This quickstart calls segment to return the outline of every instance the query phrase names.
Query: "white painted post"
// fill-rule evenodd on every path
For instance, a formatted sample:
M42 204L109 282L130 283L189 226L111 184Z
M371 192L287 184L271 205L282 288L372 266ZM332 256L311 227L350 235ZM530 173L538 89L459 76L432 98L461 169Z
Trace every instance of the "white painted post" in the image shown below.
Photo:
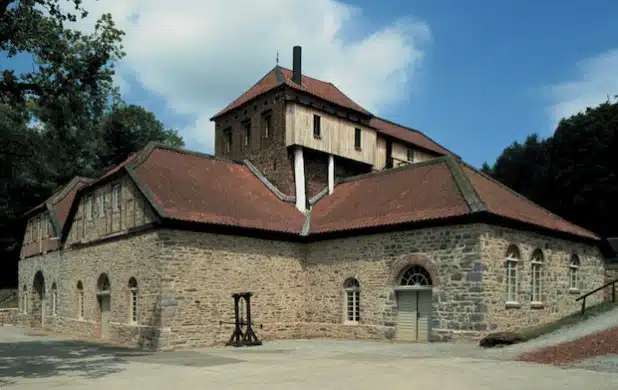
M328 182L329 194L332 194L334 191L334 156L331 154L329 154L328 159Z
M306 212L306 200L305 183L304 164L303 151L302 147L298 146L294 152L295 185L296 197L296 208L302 212Z

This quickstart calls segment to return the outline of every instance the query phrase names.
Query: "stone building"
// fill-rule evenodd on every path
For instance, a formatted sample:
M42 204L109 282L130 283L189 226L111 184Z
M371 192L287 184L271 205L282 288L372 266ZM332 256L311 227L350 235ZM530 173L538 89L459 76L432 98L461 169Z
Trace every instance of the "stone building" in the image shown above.
M551 320L578 309L575 296L603 284L604 268L600 237L556 216L481 173L420 132L371 115L333 85L301 74L300 48L295 48L292 71L278 66L214 117L216 157L152 143L100 178L92 180L78 178L27 214L29 220L19 265L20 323L88 337L98 337L119 343L160 350L221 344L231 336L232 326L219 323L233 318L232 292L253 291L252 312L260 339L321 337L383 339L420 342L477 339L490 331L515 329Z

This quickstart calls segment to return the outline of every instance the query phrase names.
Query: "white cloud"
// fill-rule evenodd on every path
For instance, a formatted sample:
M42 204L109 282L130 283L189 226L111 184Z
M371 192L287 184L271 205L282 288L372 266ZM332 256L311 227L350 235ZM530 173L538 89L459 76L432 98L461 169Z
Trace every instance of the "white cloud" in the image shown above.
M124 44L127 55L120 66L118 79L124 92L129 86L122 80L135 79L144 88L164 99L169 109L197 118L194 124L180 131L188 147L212 153L214 125L207 120L256 82L275 65L276 51L280 50L280 64L291 68L292 46L299 43L303 48L303 73L332 82L358 103L375 112L385 105L405 98L405 91L423 57L423 46L430 37L429 27L423 22L403 18L357 39L343 38L342 33L362 24L362 10L334 0L266 0L262 1L178 0L172 2L160 0L135 0L101 1L85 0L84 5L91 12L88 20L80 22L80 28L91 30L94 21L104 12L111 12L118 26L126 32Z
M595 107L609 98L613 100L614 96L618 94L618 48L584 60L577 64L578 77L574 80L550 86L545 89L553 103L548 109L551 116L552 124L554 130L560 120L583 111L588 107Z

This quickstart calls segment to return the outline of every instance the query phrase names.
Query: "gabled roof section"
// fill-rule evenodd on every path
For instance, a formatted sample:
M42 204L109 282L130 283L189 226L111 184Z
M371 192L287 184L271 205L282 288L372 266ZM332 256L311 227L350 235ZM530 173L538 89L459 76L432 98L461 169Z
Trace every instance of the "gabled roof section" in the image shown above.
M437 143L421 132L395 123L379 117L373 117L370 121L370 125L380 133L396 138L417 146L428 151L435 153L442 156L449 155L459 158L459 156Z
M312 209L310 234L323 233L384 226L446 218L466 215L470 213L470 208L454 182L449 167L444 159L437 159L431 161L366 175L344 182L336 187L334 193L321 199Z
M298 85L292 81L292 70L285 68L276 66L248 90L222 110L211 118L212 120L245 104L257 97L281 85L285 85L296 90L304 92L334 104L367 115L371 115L369 112L351 99L335 86L334 84L303 75L302 78L302 85Z
M83 188L93 181L92 179L76 176L58 190L43 202L26 212L24 216L29 217L38 212L42 212L46 209L50 214L51 220L55 230L57 233L61 232L65 224L66 224L69 211L79 189Z
M452 156L447 156L420 163L408 165L400 168L382 171L349 179L337 186L333 194L323 198L312 209L310 234L316 234L436 220L467 216L488 214L554 231L594 240L601 240L597 235L565 220L539 206Z
M128 169L134 172L134 176L161 217L174 220L289 233L299 233L304 223L306 217L297 211L294 205L280 199L244 164L218 159L210 156L162 146L155 146L146 156Z

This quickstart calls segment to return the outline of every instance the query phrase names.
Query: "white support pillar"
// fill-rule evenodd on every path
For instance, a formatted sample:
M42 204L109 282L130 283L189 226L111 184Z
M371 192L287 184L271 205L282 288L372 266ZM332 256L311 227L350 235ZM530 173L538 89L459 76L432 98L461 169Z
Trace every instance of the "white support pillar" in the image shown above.
M303 148L299 146L294 149L294 158L295 180L296 204L297 209L298 209L302 212L306 212L306 201L305 178L304 162L303 153Z
M328 159L328 184L329 194L332 194L334 191L334 156L331 154L329 154Z

